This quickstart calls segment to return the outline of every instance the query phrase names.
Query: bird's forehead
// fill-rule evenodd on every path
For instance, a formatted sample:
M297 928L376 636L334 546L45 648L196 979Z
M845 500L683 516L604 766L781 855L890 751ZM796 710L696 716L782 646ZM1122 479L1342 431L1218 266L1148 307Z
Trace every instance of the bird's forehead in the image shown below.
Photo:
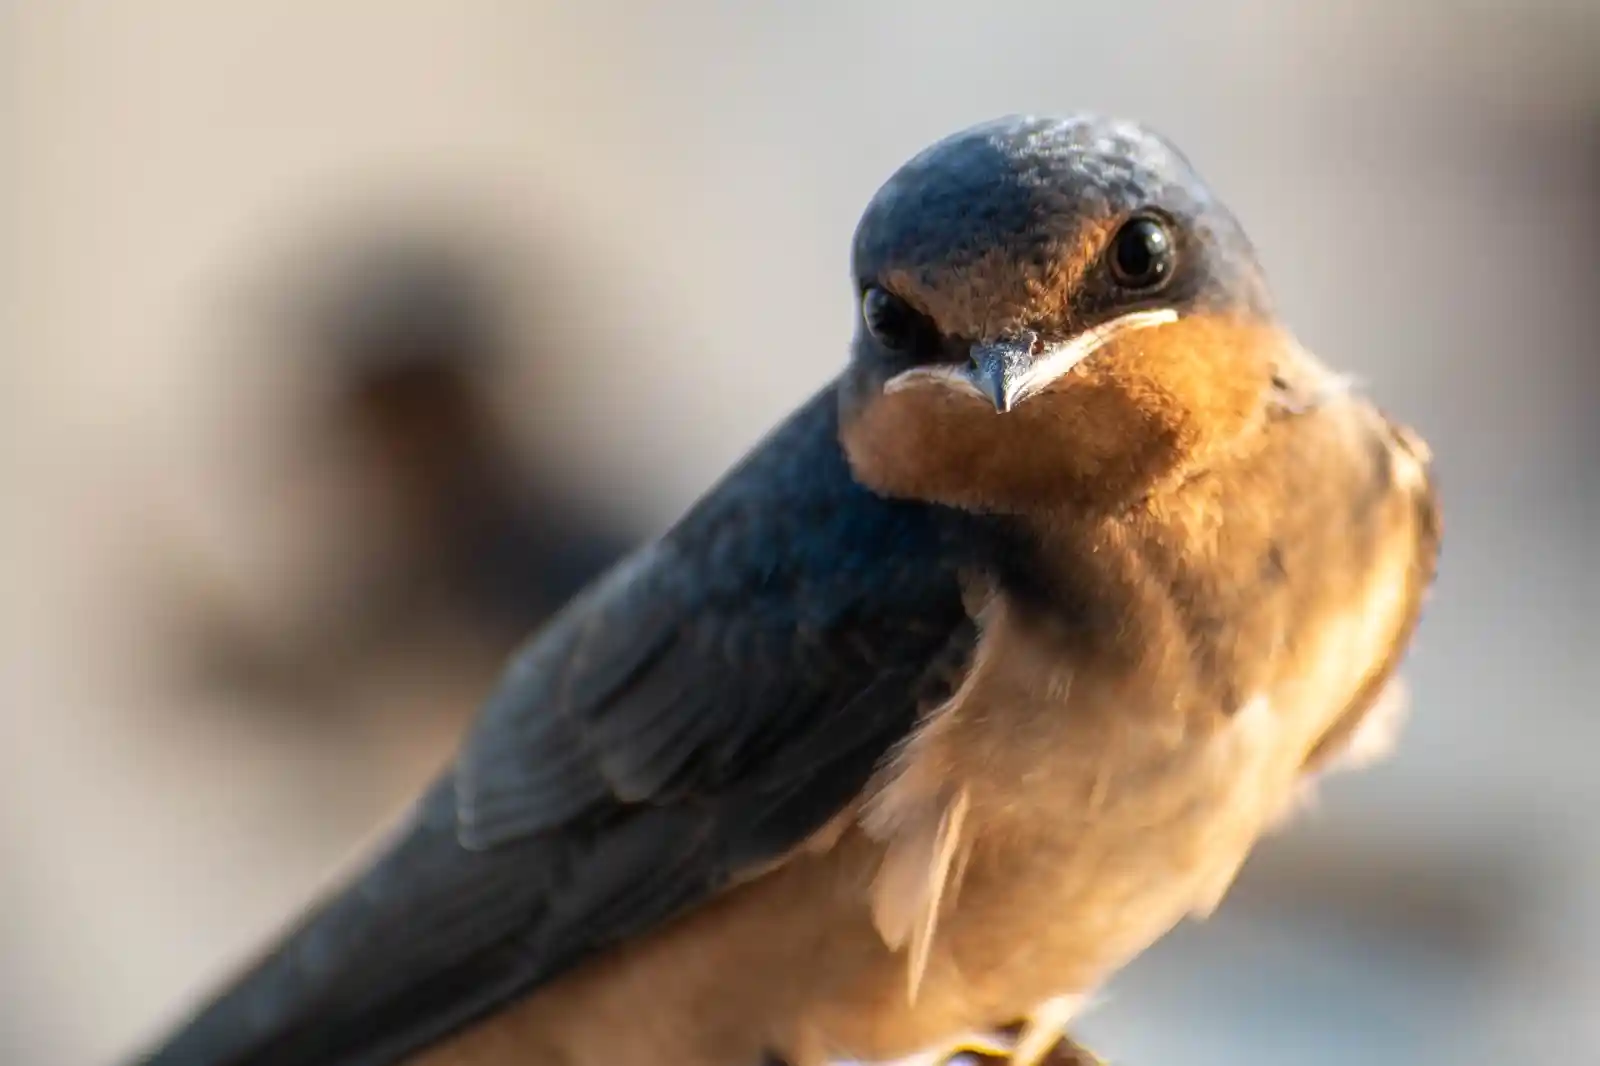
M858 278L878 277L888 272L955 268L997 256L1019 262L1040 261L1077 241L1096 224L1143 205L1156 204L1181 213L1200 208L1210 197L1184 157L1163 138L1136 123L1091 116L1048 118L1025 116L1000 119L961 131L931 146L902 166L876 193L858 225L854 243L854 265Z

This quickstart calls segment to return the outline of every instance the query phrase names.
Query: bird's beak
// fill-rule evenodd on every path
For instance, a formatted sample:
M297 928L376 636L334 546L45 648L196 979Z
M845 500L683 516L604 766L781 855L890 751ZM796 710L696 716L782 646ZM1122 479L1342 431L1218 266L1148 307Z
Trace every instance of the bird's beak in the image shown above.
M1025 334L1019 337L975 344L970 351L970 363L965 373L981 394L990 400L997 412L1006 413L1021 399L1035 361L1036 335Z
M890 393L929 386L950 389L989 401L997 413L1005 413L1045 389L1116 338L1126 333L1177 321L1178 311L1168 308L1132 312L1090 328L1066 340L1042 346L1036 334L1027 331L999 339L976 342L970 347L968 363L913 367L886 381L883 391Z
M1173 309L1156 309L1129 313L1087 330L1062 342L1041 345L1038 336L1028 331L1012 337L974 344L970 350L970 360L964 374L976 390L991 402L998 413L1004 413L1045 389L1122 334L1173 322L1179 317Z

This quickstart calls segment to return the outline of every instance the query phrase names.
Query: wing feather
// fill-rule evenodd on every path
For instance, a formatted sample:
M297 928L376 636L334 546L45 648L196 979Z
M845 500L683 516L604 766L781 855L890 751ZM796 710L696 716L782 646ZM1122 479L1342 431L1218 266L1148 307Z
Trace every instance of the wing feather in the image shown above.
M656 926L791 853L855 799L885 755L912 728L931 664L968 624L943 532L946 512L874 498L852 482L836 441L835 398L829 388L783 426L661 540L635 554L574 600L522 649L486 705L455 766L421 802L399 840L152 1057L145 1066L384 1066L558 975L593 952Z

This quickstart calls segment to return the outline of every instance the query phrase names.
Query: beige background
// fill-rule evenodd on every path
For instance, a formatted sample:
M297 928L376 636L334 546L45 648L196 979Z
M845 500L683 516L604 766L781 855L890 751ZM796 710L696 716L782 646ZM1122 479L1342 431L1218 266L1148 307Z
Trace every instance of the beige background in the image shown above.
M65 2L7 4L7 305L0 416L9 431L6 667L0 707L0 1061L38 1066L106 1063L152 1033L287 917L446 754L447 731L400 710L476 700L484 668L417 651L351 697L394 713L308 734L275 717L225 714L170 678L162 599L171 577L202 573L270 612L310 554L351 552L294 515L303 485L272 464L281 370L241 313L255 268L319 225L386 204L440 204L555 259L540 313L564 355L541 388L508 393L532 447L556 442L572 479L658 528L841 361L850 325L845 246L861 205L896 163L940 134L995 113L1097 108L1149 119L1178 140L1247 224L1300 335L1431 437L1446 489L1447 549L1439 591L1411 664L1417 717L1396 763L1333 789L1312 821L1270 847L1216 923L1185 932L1119 982L1085 1029L1121 1061L1192 1066L1214 1063L1443 1062L1465 1042L1583 1063L1600 1052L1600 797L1595 681L1596 305L1600 290L1600 23L1594 3L1004 3L626 4Z

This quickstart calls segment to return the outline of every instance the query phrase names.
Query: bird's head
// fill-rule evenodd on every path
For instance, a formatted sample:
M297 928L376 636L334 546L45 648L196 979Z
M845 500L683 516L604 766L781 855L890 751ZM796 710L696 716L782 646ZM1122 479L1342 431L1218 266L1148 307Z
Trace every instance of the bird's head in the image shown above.
M1067 504L1111 506L1203 465L1259 423L1271 385L1279 335L1255 254L1239 226L1173 146L1137 124L1084 116L1062 119L1013 116L967 129L932 146L901 167L874 196L855 232L852 267L860 310L851 363L841 390L842 441L858 480L878 492L982 511L1022 512Z

